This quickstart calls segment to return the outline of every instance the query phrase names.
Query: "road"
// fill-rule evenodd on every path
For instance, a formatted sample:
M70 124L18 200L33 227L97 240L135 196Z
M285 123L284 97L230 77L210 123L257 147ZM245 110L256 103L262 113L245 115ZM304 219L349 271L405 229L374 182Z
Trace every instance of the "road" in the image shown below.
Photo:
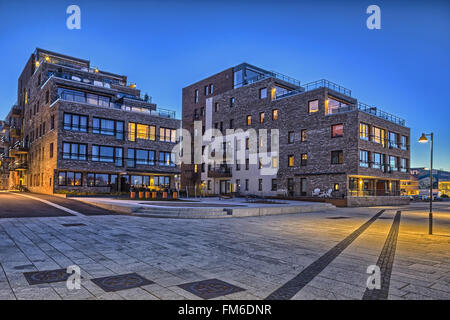
M66 208L75 211L85 216L100 215L109 215L114 214L113 212L92 206L78 201L55 196L27 193L20 194L18 193L0 192L0 218L15 218L38 217L51 217L74 216L74 214L67 212L61 208ZM51 204L55 204L57 206L52 206Z

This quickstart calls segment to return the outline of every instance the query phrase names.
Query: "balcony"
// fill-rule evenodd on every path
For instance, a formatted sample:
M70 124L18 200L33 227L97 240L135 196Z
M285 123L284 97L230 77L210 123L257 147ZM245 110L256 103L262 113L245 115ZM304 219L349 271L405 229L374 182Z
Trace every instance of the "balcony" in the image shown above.
M340 85L325 79L321 79L313 82L302 85L303 86L299 88L288 92L287 93L276 96L276 100L295 95L314 90L320 88L325 88L330 89L345 95L347 96L351 96L351 90L344 87Z
M208 169L208 176L212 178L231 178L232 176L232 171L231 167L225 166L221 166L217 167Z
M405 120L403 119L388 113L381 110L376 107L370 106L366 104L359 102L358 105L358 110L362 111L369 114L373 115L386 120L402 126L405 126Z
M22 141L18 141L12 146L10 148L9 152L11 156L26 154L28 154L28 149L29 151L28 144L23 143Z
M11 116L16 118L21 117L22 113L22 111L20 107L16 105L11 109Z
M16 161L9 164L9 170L14 171L24 171L28 170L28 163L25 161Z

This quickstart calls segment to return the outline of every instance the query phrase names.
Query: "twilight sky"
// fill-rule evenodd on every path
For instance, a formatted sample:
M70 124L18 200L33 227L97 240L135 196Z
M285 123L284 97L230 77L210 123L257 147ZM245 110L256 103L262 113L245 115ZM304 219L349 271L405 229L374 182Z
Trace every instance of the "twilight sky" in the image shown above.
M406 119L406 125L411 128L412 167L429 165L429 145L416 142L422 131L435 133L435 156L434 167L450 171L450 104L443 94L450 91L450 2L433 0L421 1L356 1L267 1L231 0L107 1L60 0L56 1L0 1L0 46L3 64L0 76L0 118L3 119L16 99L17 81L26 61L36 47L90 60L92 65L106 71L127 75L130 82L135 82L145 95L146 91L160 107L176 110L181 116L181 88L224 69L245 62L282 73L298 79L303 83L325 78L352 90L352 95L362 102L376 106L385 111ZM66 9L71 3L81 7L81 30L69 30L66 26ZM366 26L366 7L376 3L381 9L381 30L369 30Z

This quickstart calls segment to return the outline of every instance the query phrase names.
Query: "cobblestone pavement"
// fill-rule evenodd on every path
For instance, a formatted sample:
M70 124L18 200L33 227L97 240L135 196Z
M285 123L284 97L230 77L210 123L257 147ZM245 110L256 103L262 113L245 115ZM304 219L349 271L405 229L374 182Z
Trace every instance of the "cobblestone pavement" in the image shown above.
M427 205L422 203L402 207L368 208L341 208L331 211L287 215L243 218L194 220L184 219L159 219L119 215L63 216L0 219L0 299L198 299L202 296L218 299L265 299L288 288L290 293L284 297L292 299L361 299L366 295L367 267L381 261L381 269L388 273L382 275L382 290L389 299L450 299L450 202L435 204L435 235L428 236L428 222ZM24 274L37 271L63 269L76 264L81 268L81 289L68 290L65 281L30 285ZM108 285L117 285L127 289L106 292L91 279L132 273L137 284L120 276L120 282L109 281ZM203 281L197 285L191 283Z

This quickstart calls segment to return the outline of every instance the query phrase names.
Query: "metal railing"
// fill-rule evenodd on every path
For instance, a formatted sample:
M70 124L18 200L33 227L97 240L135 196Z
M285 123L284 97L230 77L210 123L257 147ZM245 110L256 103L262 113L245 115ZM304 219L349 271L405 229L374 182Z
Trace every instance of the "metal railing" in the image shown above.
M369 114L374 115L378 117L397 124L403 126L405 126L405 120L403 119L381 110L376 107L370 106L364 103L360 102L358 102L358 108L359 110Z
M309 91L314 90L320 88L327 88L348 96L351 96L351 90L348 89L342 86L330 81L325 79L321 79L313 82L302 85L303 86L299 88L288 92L284 94L277 96L276 99L279 99Z
M347 193L348 196L358 197L369 196L400 196L400 190L393 190L373 189L369 189L365 190L348 190Z

